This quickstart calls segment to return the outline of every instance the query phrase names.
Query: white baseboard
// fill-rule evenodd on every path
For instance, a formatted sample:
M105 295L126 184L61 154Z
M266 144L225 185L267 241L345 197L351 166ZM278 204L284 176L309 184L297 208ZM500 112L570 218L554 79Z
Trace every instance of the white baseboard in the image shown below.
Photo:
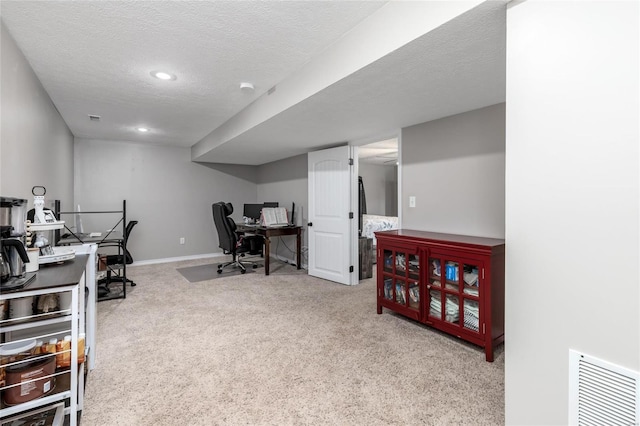
M168 258L154 259L139 261L134 261L130 266L139 266L155 264L164 263L183 261L190 260L194 260L208 258L212 258L228 256L222 253L210 253L206 254L202 254L186 256Z
M190 260L195 260L200 259L221 257L230 256L222 253L209 253L207 254L202 254L186 256L167 258L154 259L138 261L134 261L130 266L141 266L155 264L174 262ZM271 255L282 261L286 261L291 264L295 264L294 258L288 258L284 256L279 256ZM304 262L301 267L306 270L307 266Z

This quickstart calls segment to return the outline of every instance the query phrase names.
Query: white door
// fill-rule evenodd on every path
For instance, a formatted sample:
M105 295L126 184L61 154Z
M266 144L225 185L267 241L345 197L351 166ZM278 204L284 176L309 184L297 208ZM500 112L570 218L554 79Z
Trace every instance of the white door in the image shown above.
M349 285L358 284L357 229L357 205L353 208L358 199L352 194L357 194L357 148L350 145L308 153L308 217L309 223L307 228L309 249L308 273L313 276Z

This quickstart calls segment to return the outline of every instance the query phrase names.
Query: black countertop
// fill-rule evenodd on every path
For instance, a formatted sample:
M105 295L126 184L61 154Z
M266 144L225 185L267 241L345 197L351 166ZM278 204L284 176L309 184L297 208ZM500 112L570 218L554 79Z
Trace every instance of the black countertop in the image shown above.
M21 289L2 291L2 294L15 293L34 290L59 287L77 284L85 271L86 266L89 254L77 254L74 259L66 261L61 264L40 265L39 269L36 273L36 278L31 282Z

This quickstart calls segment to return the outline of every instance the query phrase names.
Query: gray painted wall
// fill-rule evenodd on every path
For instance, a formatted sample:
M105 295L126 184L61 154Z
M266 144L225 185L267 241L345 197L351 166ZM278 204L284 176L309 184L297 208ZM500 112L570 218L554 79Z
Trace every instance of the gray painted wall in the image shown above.
M295 204L295 215L294 219L296 224L303 226L303 265L307 264L305 255L307 244L306 226L307 222L308 188L308 181L307 176L308 172L307 153L286 159L258 166L257 179L257 196L258 202L277 201L281 207L285 207L289 212L293 201ZM279 257L293 261L295 257L295 248L296 241L295 237L282 237L279 245L277 240L272 242L272 253L277 252Z
M59 199L66 203L71 203L73 195L73 136L11 36L0 20L0 32L1 48L0 52L1 76L0 106L1 110L0 141L0 195L29 199L30 209L33 205L32 186L41 185L47 187L46 200L48 206L55 199Z
M358 171L363 180L365 192L367 208L367 214L390 216L397 216L397 166L393 165L384 165L368 164L360 162Z
M505 237L505 104L499 104L402 129L401 139L402 207L402 228L499 238ZM416 208L409 208L409 196L416 196Z
M513 4L507 11L507 97L506 278L505 359L506 425L555 425L578 424L569 420L569 349L574 349L636 371L640 371L640 354L639 149L639 25L640 7L638 2L555 2L529 1Z
M127 200L127 219L140 221L130 236L129 247L136 261L192 256L220 252L212 217L211 204L218 201L230 202L235 206L234 218L239 221L242 216L242 203L256 201L257 194L255 166L200 164L191 162L190 148L159 146L112 141L77 139L75 143L75 199L82 211L111 210L120 210L123 198ZM112 226L114 215L83 215L84 230L102 230ZM75 210L74 206L63 206L63 210ZM181 237L185 237L185 245L178 244Z

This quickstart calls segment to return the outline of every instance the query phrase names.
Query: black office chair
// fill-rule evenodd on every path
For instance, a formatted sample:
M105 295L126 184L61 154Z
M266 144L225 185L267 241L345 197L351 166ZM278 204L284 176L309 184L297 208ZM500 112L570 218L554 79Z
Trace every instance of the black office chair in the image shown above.
M244 235L236 231L236 225L234 221L230 216L233 212L233 207L231 203L217 202L212 205L213 218L215 226L217 230L219 242L219 247L222 248L224 253L232 255L232 261L218 265L217 273L222 273L223 268L228 266L239 267L242 274L246 273L246 267L240 259L247 254L261 254L263 241L262 237L257 235ZM253 268L257 268L259 264L244 259L244 263L248 263L252 264Z
M131 287L136 286L136 283L122 275L117 274L117 278L112 276L113 268L109 267L114 265L129 264L133 263L133 259L131 254L128 249L124 246L124 240L120 242L112 244L101 244L100 247L118 247L118 254L114 254L105 256L105 262L107 269L107 273L106 277L98 281L98 295L103 296L109 294L109 289L108 287L111 282L118 281L123 282L123 284L130 283ZM129 221L125 229L125 237L128 242L133 227L139 222L134 220L133 221Z

